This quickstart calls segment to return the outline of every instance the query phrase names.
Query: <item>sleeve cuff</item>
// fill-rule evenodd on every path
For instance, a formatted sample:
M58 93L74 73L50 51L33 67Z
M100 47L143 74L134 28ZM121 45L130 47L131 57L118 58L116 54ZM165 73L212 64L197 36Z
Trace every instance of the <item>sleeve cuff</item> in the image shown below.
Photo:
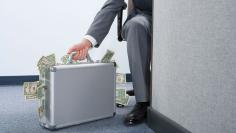
M95 38L90 35L85 35L84 38L85 39L89 40L93 46L93 48L96 44L97 46L97 42Z

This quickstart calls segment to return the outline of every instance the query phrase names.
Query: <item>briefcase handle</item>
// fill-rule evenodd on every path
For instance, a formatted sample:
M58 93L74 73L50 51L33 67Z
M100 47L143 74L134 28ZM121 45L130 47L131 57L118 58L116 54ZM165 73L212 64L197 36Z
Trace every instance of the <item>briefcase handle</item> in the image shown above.
M95 63L94 62L91 57L89 53L87 55L87 62L91 63Z
M71 64L72 61L74 56L75 56L77 52L72 52L69 56L68 60L67 58L67 63L65 64ZM94 62L91 57L89 53L87 55L87 63L94 63Z

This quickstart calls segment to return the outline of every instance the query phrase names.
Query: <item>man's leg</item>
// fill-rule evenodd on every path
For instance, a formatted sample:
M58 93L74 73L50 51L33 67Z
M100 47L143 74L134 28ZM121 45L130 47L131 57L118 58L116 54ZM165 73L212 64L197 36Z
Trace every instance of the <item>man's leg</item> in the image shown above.
M134 119L135 115L141 115L136 117L141 119L142 120L145 114L141 114L146 112L146 105L144 106L138 106L144 104L145 104L150 101L149 100L150 94L149 95L150 89L150 69L151 47L151 18L146 16L141 15L137 15L125 23L123 31L123 36L127 42L127 49L130 68L133 84L134 89L134 93L136 100L137 103L133 111L129 114L128 115L132 114L132 118L128 116L126 122L135 120ZM136 110L141 110L140 114L135 114L132 112L139 112Z
M133 84L136 100L138 102L148 102L149 100L149 88L150 72L151 44L151 25L150 18L145 17L141 15L137 15L127 22L124 26L123 32L123 36L127 42L127 49L130 68Z

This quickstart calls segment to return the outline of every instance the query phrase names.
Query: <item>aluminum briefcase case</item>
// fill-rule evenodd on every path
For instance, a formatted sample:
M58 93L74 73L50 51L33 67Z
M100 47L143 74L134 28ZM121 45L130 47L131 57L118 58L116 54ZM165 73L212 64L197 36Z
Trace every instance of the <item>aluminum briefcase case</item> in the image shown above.
M84 63L86 64L68 65L62 65L51 67L47 74L50 76L49 80L45 81L46 86L45 93L45 99L41 101L44 106L45 110L43 116L39 120L41 126L46 128L52 130L79 124L95 120L111 117L115 116L115 81L116 69L114 63Z

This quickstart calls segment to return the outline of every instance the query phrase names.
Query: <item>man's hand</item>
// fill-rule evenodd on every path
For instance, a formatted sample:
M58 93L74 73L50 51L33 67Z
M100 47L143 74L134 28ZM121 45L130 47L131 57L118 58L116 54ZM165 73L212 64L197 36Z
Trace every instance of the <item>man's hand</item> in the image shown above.
M87 39L83 39L80 43L76 44L69 49L68 54L69 54L73 52L77 52L77 53L73 58L73 60L82 60L86 59L86 57L88 53L89 48L93 47L92 46L92 43L88 40Z

